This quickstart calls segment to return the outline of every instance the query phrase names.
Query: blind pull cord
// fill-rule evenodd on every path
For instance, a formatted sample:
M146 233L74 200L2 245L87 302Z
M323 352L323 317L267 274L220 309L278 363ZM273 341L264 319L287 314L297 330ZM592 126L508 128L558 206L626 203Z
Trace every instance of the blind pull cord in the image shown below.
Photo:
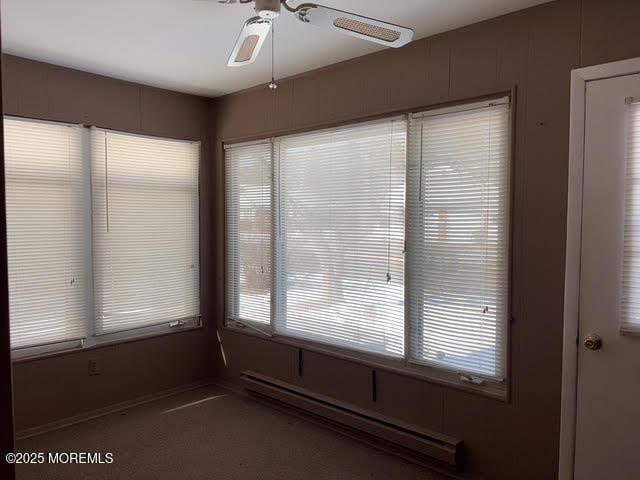
M424 126L424 122L421 122L420 127L420 151L419 168L419 172L418 179L419 177L418 194L418 203L421 207L423 203L422 199L423 181L423 157L424 153L423 148Z
M393 137L395 122L392 122L391 126L390 141L389 160L388 193L388 232L387 244L387 265L386 282L390 283L392 279L390 271L391 243L391 202L392 192L391 194L392 186L392 171L393 149Z
M270 205L265 204L265 198L264 187L265 183L264 179L265 175L265 163L264 158L261 158L260 165L260 198L262 210L261 215L264 215L264 211L270 210ZM260 275L263 276L265 272L264 265L265 253L266 249L265 242L265 235L261 235L260 246L260 258L261 262L260 267ZM260 222L259 228L262 230L264 227L263 222Z
M107 234L109 231L109 199L108 190L109 186L108 179L108 154L107 137L109 133L105 132L104 143L105 168L105 202L106 224L106 228Z
M491 124L487 125L488 133L488 152L486 176L484 196L483 200L484 220L484 250L483 254L484 272L484 276L485 280L484 285L484 304L482 307L482 315L489 313L488 298L489 300L488 286L486 280L488 274L489 236L489 188L491 176L491 157L492 153L491 149L492 143L492 136L493 130Z
M67 171L66 173L67 177L67 181L72 182L71 171L72 167L71 152L71 133L67 137ZM72 212L71 201L67 201L67 214L68 218L72 218ZM75 284L76 280L75 276L72 276L70 280L70 286L73 286ZM67 230L68 226L66 220L64 225L65 229L65 238L68 234ZM67 263L69 259L65 254L65 266L68 266ZM71 126L67 128L72 128Z

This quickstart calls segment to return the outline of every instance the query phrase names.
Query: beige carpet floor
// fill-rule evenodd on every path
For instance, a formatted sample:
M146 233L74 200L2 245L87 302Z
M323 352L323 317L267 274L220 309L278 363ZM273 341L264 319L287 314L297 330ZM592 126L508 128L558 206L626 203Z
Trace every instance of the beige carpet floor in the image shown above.
M17 452L70 452L113 453L112 464L76 465L18 465L17 480L161 480L168 479L175 480L322 479L360 479L445 480L429 471L358 442L313 422L291 415L219 387L211 386L183 393L58 430L18 441Z

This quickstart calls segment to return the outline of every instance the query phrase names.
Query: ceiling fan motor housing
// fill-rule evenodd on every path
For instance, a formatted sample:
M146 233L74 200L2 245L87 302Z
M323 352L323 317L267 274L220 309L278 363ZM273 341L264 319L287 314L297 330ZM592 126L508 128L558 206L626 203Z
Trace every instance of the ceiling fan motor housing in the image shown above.
M273 19L279 16L281 8L281 0L255 0L255 10L259 16L265 19Z

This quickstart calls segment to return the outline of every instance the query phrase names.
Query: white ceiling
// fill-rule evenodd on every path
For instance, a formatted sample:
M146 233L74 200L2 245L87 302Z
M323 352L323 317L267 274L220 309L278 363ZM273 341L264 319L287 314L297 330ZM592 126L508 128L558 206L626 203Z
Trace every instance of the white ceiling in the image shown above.
M251 5L221 5L215 0L1 0L2 46L4 52L122 79L184 92L212 96L233 92L270 81L270 43L266 43L257 61L248 67L226 68L226 62L244 21L255 14ZM318 0L321 4L412 27L416 32L415 38L421 38L542 3L549 0ZM276 77L285 77L376 51L384 47L301 23L292 15L285 11L276 22L275 48L276 58ZM304 2L292 0L290 4L294 6Z

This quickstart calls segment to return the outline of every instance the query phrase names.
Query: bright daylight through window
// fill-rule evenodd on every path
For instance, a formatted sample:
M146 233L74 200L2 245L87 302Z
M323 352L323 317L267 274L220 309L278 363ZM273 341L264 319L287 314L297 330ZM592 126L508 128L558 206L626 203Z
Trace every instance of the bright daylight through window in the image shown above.
M272 139L261 142L226 146L227 317L231 325L235 322L278 334L395 358L455 372L471 373L501 381L506 373L506 343L509 312L510 164L510 108L508 98L394 118Z
M455 370L477 373L500 379L504 378L508 315L510 186L510 126L509 105L505 99L488 105L471 105L412 116L410 130L408 232L410 347L410 359Z
M86 297L89 280L85 266L86 246L83 223L83 177L82 128L77 126L4 118L7 227L7 245L9 280L11 343L13 348L85 337L88 311Z
M640 254L638 242L638 232L640 228L640 103L633 102L628 105L626 162L625 191L624 237L622 278L621 311L621 322L620 329L623 334L637 335L640 331L640 305L634 299L640 298Z
M4 123L5 145L11 344L16 349L77 341L113 333L181 321L196 320L199 315L199 196L198 188L199 142L154 138L49 122L7 118Z

